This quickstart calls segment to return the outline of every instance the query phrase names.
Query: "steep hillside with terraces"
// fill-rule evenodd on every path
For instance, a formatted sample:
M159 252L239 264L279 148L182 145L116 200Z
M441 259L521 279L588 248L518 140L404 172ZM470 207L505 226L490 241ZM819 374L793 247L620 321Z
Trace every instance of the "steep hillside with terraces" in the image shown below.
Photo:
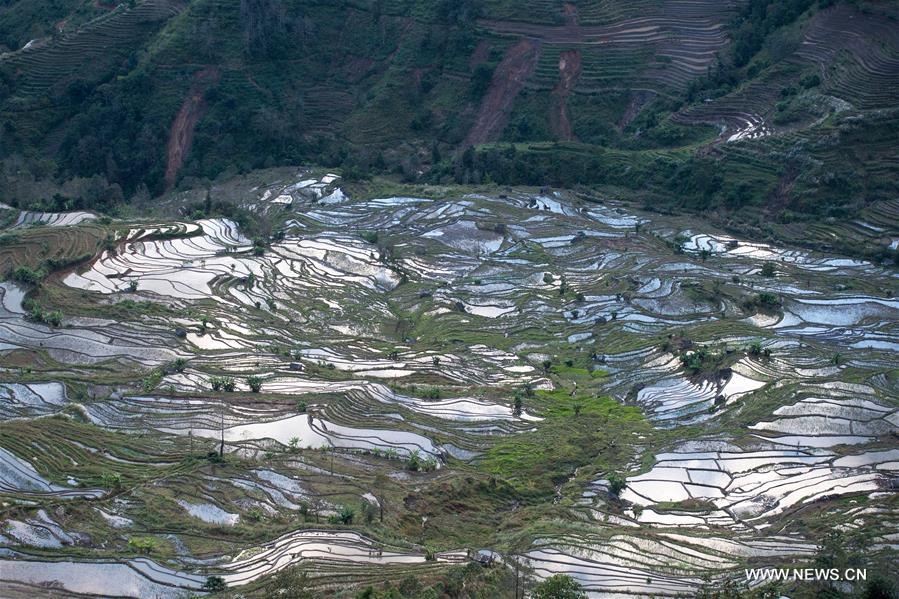
M665 210L708 210L720 224L772 239L784 237L853 253L890 258L890 222L878 218L899 195L895 137L899 123L899 6L888 1L612 0L441 0L357 0L337 3L311 0L138 0L126 3L14 2L0 9L6 52L0 54L0 145L4 166L0 182L6 201L42 209L60 209L49 200L57 193L75 207L95 206L84 179L116 203L259 168L305 163L341 168L350 178L389 173L409 181L606 187L611 194ZM810 236L797 239L794 229L814 222Z

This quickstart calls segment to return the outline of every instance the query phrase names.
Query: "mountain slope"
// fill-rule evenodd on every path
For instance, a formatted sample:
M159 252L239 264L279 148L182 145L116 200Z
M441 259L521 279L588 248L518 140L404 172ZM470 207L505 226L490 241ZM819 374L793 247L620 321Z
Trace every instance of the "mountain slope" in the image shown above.
M887 140L895 131L899 81L899 25L894 2L859 3L685 0L622 2L356 0L336 3L305 0L146 0L120 5L84 23L75 18L86 10L79 4L44 3L43 12L16 2L0 13L7 23L21 23L27 14L45 14L53 34L0 57L0 101L5 191L9 201L49 200L61 182L78 177L98 177L114 196L161 192L186 177L187 187L219 175L282 164L312 163L343 167L350 176L395 171L407 179L493 181L542 184L616 184L647 194L663 206L699 209L718 208L745 221L772 213L779 219L843 217L896 197L896 155ZM522 165L496 167L496 158L480 159L494 142L514 142ZM575 142L578 159L571 168L553 163L572 152L546 142ZM649 175L608 177L625 164ZM855 156L854 160L830 169L829 156ZM64 194L83 204L85 195L70 184ZM480 148L463 163L462 150L472 145ZM26 38L11 25L6 39ZM712 170L715 182L698 184Z

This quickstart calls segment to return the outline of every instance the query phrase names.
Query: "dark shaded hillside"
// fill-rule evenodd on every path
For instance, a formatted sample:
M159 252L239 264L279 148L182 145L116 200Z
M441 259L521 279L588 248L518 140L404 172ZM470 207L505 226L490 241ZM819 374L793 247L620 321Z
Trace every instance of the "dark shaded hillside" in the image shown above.
M66 182L67 205L113 202L137 193L155 195L176 184L193 185L220 175L282 164L313 163L343 168L348 176L395 172L407 180L567 185L615 185L642 192L656 205L694 209L720 208L742 222L761 217L787 223L825 217L843 218L897 197L896 108L899 103L899 11L892 2L645 0L633 2L527 0L358 0L335 2L304 0L145 0L108 6L38 0L10 4L0 11L0 25L8 48L40 35L29 47L0 55L0 112L5 195L8 201L47 200L54 182ZM515 151L490 149L495 142L515 142Z

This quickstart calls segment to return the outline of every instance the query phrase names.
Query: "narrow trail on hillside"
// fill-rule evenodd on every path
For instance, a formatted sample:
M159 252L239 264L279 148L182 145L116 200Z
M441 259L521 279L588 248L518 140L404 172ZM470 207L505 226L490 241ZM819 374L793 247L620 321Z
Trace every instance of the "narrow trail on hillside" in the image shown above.
M190 89L171 127L166 155L167 161L165 176L165 186L167 190L173 187L178 173L191 146L195 127L205 109L204 93L209 86L217 82L220 76L220 70L215 67L208 67L195 73Z
M499 138L507 122L514 101L528 77L534 72L540 52L540 42L532 39L522 39L517 43L510 47L494 72L489 88L481 104L475 122L466 139L465 145L469 146L494 141Z

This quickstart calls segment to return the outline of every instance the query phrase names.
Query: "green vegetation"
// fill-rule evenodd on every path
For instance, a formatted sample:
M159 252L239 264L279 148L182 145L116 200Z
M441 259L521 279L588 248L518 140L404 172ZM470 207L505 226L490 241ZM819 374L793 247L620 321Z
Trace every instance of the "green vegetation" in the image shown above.
M623 450L632 432L645 430L648 426L638 408L625 406L609 398L580 395L572 396L566 389L560 389L552 392L539 391L535 393L535 413L546 418L537 425L537 430L499 441L480 458L478 464L483 471L502 477L522 492L540 495L552 493L554 486L568 479L576 469L588 466L599 469L612 469L622 466Z
M686 370L691 374L717 372L723 365L727 357L726 352L716 352L703 348L683 353L680 358L681 362Z
M354 509L349 506L342 506L337 513L329 518L329 522L336 524L351 525L353 522L356 514Z
M609 489L612 495L618 497L625 488L626 486L626 481L619 473L613 473L608 476Z
M224 579L219 576L208 576L202 588L205 591L211 593L217 593L225 591L227 587Z
M20 266L13 270L9 276L9 278L20 283L31 284L38 284L45 278L47 273L42 270L35 270L26 266Z
M781 300L777 295L771 292L762 292L752 297L743 301L743 308L748 311L758 310L762 312L771 313L778 311L781 307Z
M216 376L210 377L210 385L213 391L219 391L234 392L236 388L236 382L232 377Z
M579 584L569 576L564 574L556 574L549 577L535 586L532 596L536 599L586 599L587 595L582 590Z
M27 310L27 315L29 319L35 322L44 323L56 327L62 326L63 314L60 310L46 310L37 302L27 298L23 303L23 307Z
M0 67L0 115L3 121L0 159L9 165L0 179L13 205L53 211L86 208L121 212L123 203L161 193L169 184L206 185L220 174L312 162L341 169L347 181L364 181L377 174L408 182L596 186L634 196L653 209L719 210L720 223L749 228L759 236L799 237L794 223L850 216L896 196L896 172L887 150L899 129L899 120L887 93L875 102L853 96L874 85L847 60L834 62L835 71L824 78L808 55L795 54L809 26L846 7L840 2L754 0L717 19L731 41L714 52L717 60L689 74L674 75L686 66L654 45L611 54L587 45L578 50L583 67L566 102L572 140L559 135L554 111L559 57L566 44L546 41L529 83L495 119L507 124L488 136L491 143L465 146L491 89L506 76L499 67L513 43L477 20L525 22L540 28L565 21L560 11L532 3L516 7L497 0L325 3L278 0L237 3L193 0L151 21L140 21L137 8L121 7L111 17L84 24L95 12L72 2L17 2L2 15L10 25L9 42L19 44L61 22L82 52L44 67L38 52ZM734 103L788 127L805 127L788 152L774 138L721 146L709 122L720 122ZM196 121L183 124L195 135L176 177L166 180L171 125L190 96L203 99ZM809 238L892 261L896 252L821 231ZM896 17L884 3L861 2L852 12L859 24ZM239 209L209 196L186 213L194 217L230 212L246 220ZM626 18L630 10L583 8L580 18L591 24ZM863 118L827 107L828 93L864 108ZM667 19L664 4L641 8L641 17ZM115 41L102 57L88 51L99 39ZM376 244L378 231L365 231L362 238ZM49 39L50 57L62 35ZM835 156L852 156L835 169ZM36 157L43 148L52 148L52 156ZM684 45L700 43L685 32ZM758 220L760 209L775 218ZM193 65L172 71L171 64Z
M250 388L253 393L259 393L262 387L263 380L260 376L252 375L247 378L247 384Z
M886 263L897 259L899 92L899 7L889 2L534 0L137 0L131 1L17 0L0 7L0 202L0 275L19 286L4 295L0 446L17 472L0 493L0 533L33 560L111 563L137 559L207 577L201 591L231 597L414 599L583 599L582 570L550 577L534 554L539 548L618 567L621 555L633 555L632 593L658 573L684 594L707 598L896 596L890 532L897 506L888 464L895 439L891 337L897 281L890 269L831 260L837 252ZM823 567L883 566L867 585L789 585L748 590L726 576L786 561ZM278 547L264 562L286 568L228 589L223 558L247 561ZM187 222L221 217L239 224L212 243ZM54 212L91 209L105 214L74 226L20 209ZM785 238L825 252L798 252ZM687 461L709 466L678 473Z

